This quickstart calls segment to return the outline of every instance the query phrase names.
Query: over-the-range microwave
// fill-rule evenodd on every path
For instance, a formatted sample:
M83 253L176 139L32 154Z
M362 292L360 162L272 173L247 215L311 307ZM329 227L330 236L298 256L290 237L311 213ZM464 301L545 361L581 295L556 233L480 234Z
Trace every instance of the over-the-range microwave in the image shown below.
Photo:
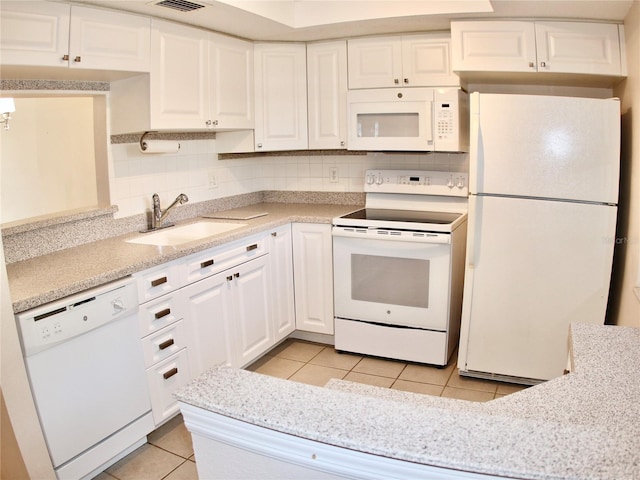
M348 150L466 152L469 147L469 127L468 94L459 88L391 88L387 89L365 89L348 91L348 127L349 133Z

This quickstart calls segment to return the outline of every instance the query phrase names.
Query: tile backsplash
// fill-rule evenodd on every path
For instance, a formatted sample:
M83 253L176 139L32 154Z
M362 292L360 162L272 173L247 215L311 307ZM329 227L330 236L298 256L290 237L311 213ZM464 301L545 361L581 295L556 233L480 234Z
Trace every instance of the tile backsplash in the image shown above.
M155 192L159 194L163 208L172 202L179 193L187 194L191 202L199 202L266 190L283 191L363 192L364 170L372 168L413 169L460 171L468 172L468 154L430 153L370 153L359 155L324 152L320 156L316 152L276 155L223 159L218 158L215 139L200 140L181 140L179 153L172 154L141 154L136 143L110 144L110 180L111 203L119 207L117 218L143 213L151 208L151 197Z

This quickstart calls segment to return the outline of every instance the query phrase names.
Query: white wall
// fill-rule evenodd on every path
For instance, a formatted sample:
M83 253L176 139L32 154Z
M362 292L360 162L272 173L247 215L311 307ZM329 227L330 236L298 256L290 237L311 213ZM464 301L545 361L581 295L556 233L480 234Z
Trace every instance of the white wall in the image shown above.
M151 208L151 195L158 192L163 207L169 204L180 193L186 193L192 203L265 190L301 191L363 192L364 171L368 168L408 168L462 171L468 171L468 154L388 154L374 153L359 156L351 155L288 155L219 160L216 150L215 140L181 141L180 151L175 154L140 154L137 144L111 144L111 162L110 175L111 203L119 206L118 217L142 213ZM338 182L331 182L331 168L336 168L338 172ZM210 178L215 177L215 187L210 187Z
M640 327L640 2L635 1L625 20L625 31L627 54L628 77L614 93L621 98L621 106L623 117L622 171L625 177L621 178L623 197L626 202L620 205L622 231L618 233L618 243L616 247L616 262L614 266L614 286L616 290L612 312L613 319L617 325Z
M94 207L98 204L95 178L96 174L94 150L93 109L93 97L66 97L15 98L16 112L12 114L9 131L0 131L0 163L3 174L0 192L1 218L3 223L83 207Z

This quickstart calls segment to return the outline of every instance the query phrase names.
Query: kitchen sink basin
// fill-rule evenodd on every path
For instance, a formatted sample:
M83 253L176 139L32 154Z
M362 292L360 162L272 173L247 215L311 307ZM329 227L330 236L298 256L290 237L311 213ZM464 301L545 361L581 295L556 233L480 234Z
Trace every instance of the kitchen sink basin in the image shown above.
M237 223L199 222L195 223L176 227L171 227L152 233L148 233L125 241L133 243L163 246L173 246L198 240L231 231L245 226L248 224Z

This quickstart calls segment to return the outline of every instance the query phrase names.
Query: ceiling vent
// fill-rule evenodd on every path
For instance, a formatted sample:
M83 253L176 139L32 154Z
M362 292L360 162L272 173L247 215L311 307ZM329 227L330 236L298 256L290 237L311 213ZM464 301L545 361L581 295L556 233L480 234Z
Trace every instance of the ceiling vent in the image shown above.
M195 3L185 0L162 0L154 4L158 6L174 9L183 12L190 12L204 7L204 5L199 4Z

